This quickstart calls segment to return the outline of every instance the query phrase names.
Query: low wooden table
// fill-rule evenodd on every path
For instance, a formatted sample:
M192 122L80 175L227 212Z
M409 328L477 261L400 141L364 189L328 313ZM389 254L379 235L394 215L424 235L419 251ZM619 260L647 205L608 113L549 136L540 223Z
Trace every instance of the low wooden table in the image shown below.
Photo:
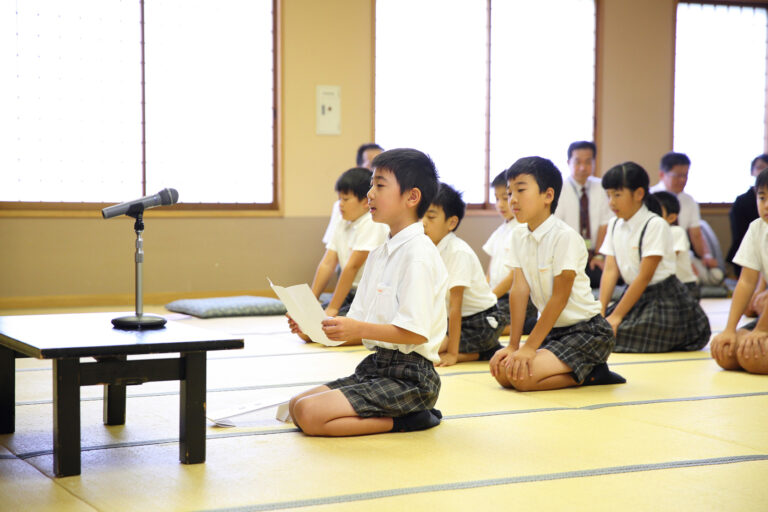
M126 386L153 381L180 380L180 460L184 465L205 462L206 351L243 348L245 340L232 337L223 337L212 331L189 326L178 322L168 322L165 328L155 330L127 331L115 329L110 322L118 313L0 316L0 435L15 432L15 357L30 357L53 360L53 469L56 476L78 475L81 471L80 408L80 386L104 384L104 425L125 424ZM128 360L128 356L178 352L178 357ZM79 361L84 357L94 357L96 362Z

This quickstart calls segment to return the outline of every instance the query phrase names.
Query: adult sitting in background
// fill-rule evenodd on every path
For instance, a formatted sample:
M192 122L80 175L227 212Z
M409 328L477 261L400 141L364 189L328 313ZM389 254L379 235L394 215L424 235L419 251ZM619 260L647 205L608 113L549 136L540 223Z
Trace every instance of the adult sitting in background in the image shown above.
M746 192L738 196L732 205L729 215L732 239L732 243L725 260L732 263L737 276L740 274L741 267L732 261L735 254L738 249L750 223L754 220L758 218L758 214L756 196L753 185ZM762 154L753 159L751 166L751 176L756 177L763 169L768 168L768 154Z
M371 162L379 153L383 152L383 148L375 143L367 143L360 146L357 151L356 158L356 166L366 168L372 170ZM337 200L333 205L330 220L322 239L323 244L327 246L332 239L336 227L342 220L341 214L339 208L339 201Z
M588 251L586 274L590 279L590 287L599 289L604 263L604 255L596 253L605 238L608 221L612 215L605 192L599 179L593 176L595 169L596 146L593 142L580 141L570 144L567 154L571 176L567 178L563 184L560 198L554 215L565 222L582 236Z
M684 192L691 163L690 159L684 153L669 152L662 157L660 164L660 182L650 189L653 192L665 190L676 195L680 203L680 213L678 219L678 225L686 230L690 239L694 254L692 261L701 285L718 285L723 281L724 273L719 267L718 262L714 257L702 233L700 210L699 205L692 196Z

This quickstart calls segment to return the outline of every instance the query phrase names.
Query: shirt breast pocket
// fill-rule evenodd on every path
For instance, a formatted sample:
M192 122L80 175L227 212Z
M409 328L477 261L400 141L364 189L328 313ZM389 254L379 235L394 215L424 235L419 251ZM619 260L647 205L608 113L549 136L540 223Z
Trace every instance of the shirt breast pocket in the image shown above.
M545 301L551 294L553 279L553 262L550 261L546 266L538 266L538 281L540 289L540 295Z
M379 283L376 287L376 292L372 311L375 311L375 316L378 323L388 323L393 320L397 311L397 302L396 291L393 286L383 283Z

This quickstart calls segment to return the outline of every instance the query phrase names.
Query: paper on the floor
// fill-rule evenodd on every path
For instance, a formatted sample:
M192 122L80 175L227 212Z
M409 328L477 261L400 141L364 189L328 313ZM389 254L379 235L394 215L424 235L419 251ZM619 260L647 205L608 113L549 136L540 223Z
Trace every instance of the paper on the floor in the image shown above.
M299 326L304 333L313 341L328 346L340 346L344 341L332 341L324 333L321 326L322 321L327 317L318 301L307 284L305 283L288 287L283 287L276 285L268 278L269 284L286 307L290 316Z
M289 411L288 402L286 402L279 404L276 413L276 419L283 422L289 423L294 422L292 418Z
M206 414L206 418L211 421L217 426L222 427L232 427L236 426L235 422L233 418L257 411L280 405L284 403L284 398L276 398L272 397L231 408L211 412Z

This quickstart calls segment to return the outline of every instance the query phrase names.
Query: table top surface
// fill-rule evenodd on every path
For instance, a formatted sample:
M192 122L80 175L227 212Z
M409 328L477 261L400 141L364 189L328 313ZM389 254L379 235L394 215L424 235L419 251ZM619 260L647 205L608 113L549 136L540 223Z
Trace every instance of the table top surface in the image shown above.
M126 315L119 313L92 313L41 315L0 316L0 346L4 346L27 356L42 359L161 353L172 353L243 348L244 340L233 335L170 321L163 328L150 330L132 331L114 328L111 322L113 318Z

